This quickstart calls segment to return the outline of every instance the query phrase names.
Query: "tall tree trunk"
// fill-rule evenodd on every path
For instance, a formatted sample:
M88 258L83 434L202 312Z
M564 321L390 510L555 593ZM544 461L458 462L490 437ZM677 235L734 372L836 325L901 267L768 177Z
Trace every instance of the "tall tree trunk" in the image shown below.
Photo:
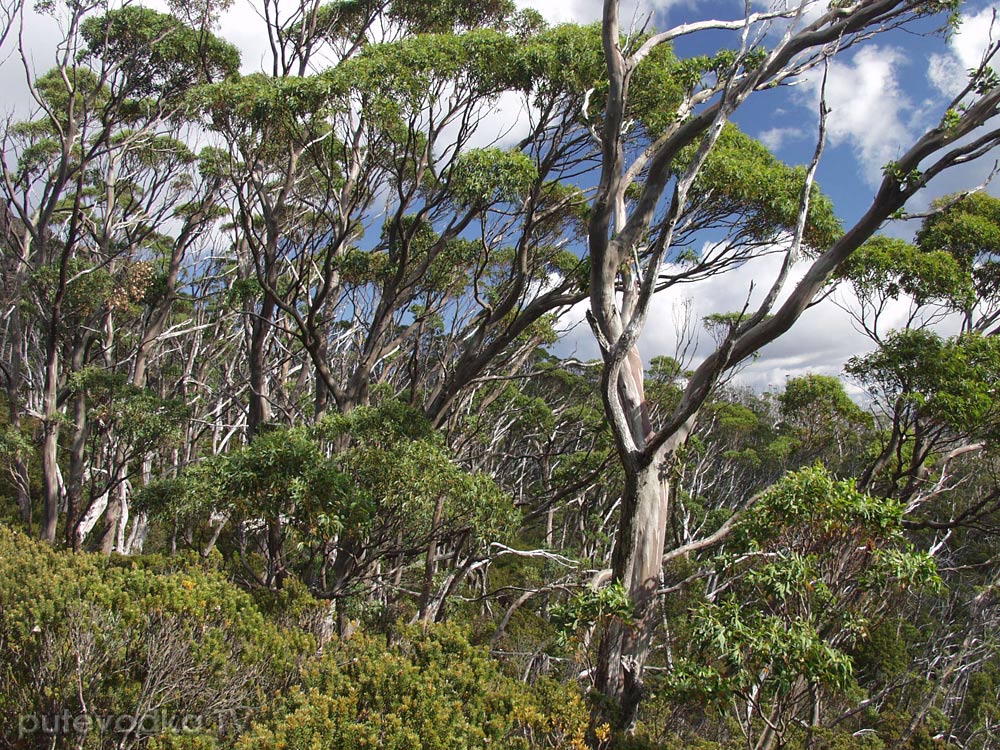
M258 433L262 425L269 421L270 415L267 386L267 369L265 360L266 342L271 330L272 320L275 310L275 304L272 294L265 292L259 313L249 312L253 316L251 324L251 336L248 359L249 375L249 393L247 435L250 440Z
M124 550L124 554L141 554L149 531L149 517L145 511L141 511L134 518L133 524ZM143 457L141 471L143 486L148 486L153 480L153 455L147 452Z
M62 488L58 462L58 445L60 426L57 397L58 393L59 365L58 344L54 329L47 334L46 351L45 384L44 388L42 429L43 433L42 448L43 517L40 529L40 538L51 543L55 542Z
M247 429L247 439L249 443L270 419L269 393L267 385L266 344L272 325L272 320L276 307L274 297L269 291L265 291L260 310L253 318L251 326L251 338L249 350L249 395ZM283 547L283 537L280 513L266 518L267 526L268 574L266 582L269 587L281 588L285 577Z
M678 428L670 438L654 451L648 445L652 431L644 389L642 360L637 346L632 346L626 356L614 389L608 383L604 390L608 400L616 398L622 409L631 439L638 451L632 454L620 452L625 476L616 541L612 556L612 579L625 587L632 605L631 618L626 622L615 620L608 624L599 644L596 688L617 710L600 712L599 718L610 721L620 730L629 730L634 726L644 693L643 672L649 655L652 632L655 622L654 611L661 578L671 497L666 471L677 450L685 441L694 422L694 415Z
M430 606L433 583L433 577L436 570L436 561L438 546L438 539L437 532L443 518L444 504L444 496L439 496L436 502L433 514L430 536L427 546L423 582L417 619L421 622L427 623L433 621L433 612Z
M633 608L629 622L615 620L609 624L600 643L597 673L597 690L618 706L618 715L611 717L620 728L629 728L634 724L637 709L643 695L642 671L648 658L656 593L659 587L669 511L666 481L662 477L661 464L652 463L627 470L621 506L621 519L612 560L612 578L627 588Z
M124 527L128 521L128 510L127 493L124 482L114 489L107 509L105 530L101 540L100 548L103 554L108 555L116 551L120 551L124 545Z
M113 469L102 492L95 497L91 492L91 499L85 508L79 507L77 517L72 525L71 544L75 551L82 549L88 537L107 512L109 522L113 527L112 514L117 519L120 515L118 509L122 502L127 502L128 490L126 481L128 461L125 448L119 445L114 448L114 456L111 463ZM117 492L121 487L123 500L113 497L112 493ZM112 551L114 546L112 538L108 537L108 552ZM103 536L101 548L105 547Z
M111 490L107 489L92 500L74 525L72 541L72 548L76 551L80 551L89 535L108 508Z
M325 380L320 372L314 367L315 372L314 375L315 384L314 401L314 419L318 422L325 416L330 406L331 394L330 390ZM318 348L319 356L324 359L328 356L328 352L325 334L325 330L321 330Z
M9 420L12 429L19 432L22 426L20 392L23 381L23 365L22 332L19 307L14 305L10 314L9 338L10 354L9 368L5 369L8 412ZM32 534L32 501L30 493L30 478L27 467L21 457L15 454L11 460L9 470L12 482L15 488L17 503L21 520L28 534Z
M27 467L21 458L16 456L11 460L10 473L15 489L18 508L21 521L29 535L32 533L32 519L33 511L30 490L30 478ZM17 428L18 424L13 426Z
M66 509L65 538L67 546L74 547L74 530L78 515L82 508L83 479L85 470L86 448L88 432L87 404L84 393L78 393L74 400L74 428L73 439L70 450L70 460L68 480L66 491Z

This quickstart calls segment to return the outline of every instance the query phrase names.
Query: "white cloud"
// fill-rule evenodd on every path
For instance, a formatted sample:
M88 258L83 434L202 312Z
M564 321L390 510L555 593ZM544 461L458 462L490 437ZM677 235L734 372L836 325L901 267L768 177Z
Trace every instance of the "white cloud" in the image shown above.
M994 18L995 8L985 7L978 12L964 17L958 30L949 39L949 53L931 55L928 70L928 79L937 90L948 96L954 96L968 83L968 70L978 68L982 61L983 55L988 46L1000 36L1000 23L996 23Z
M896 158L910 138L909 128L904 124L904 115L914 107L899 85L898 70L907 61L902 51L891 47L870 46L861 50L848 62L835 62L831 65L826 86L826 99L831 111L827 123L830 145L847 143L852 146L861 165L865 180L873 186L879 182L883 165ZM809 104L814 110L820 94L821 82L819 74L815 73L807 79L806 89L809 93Z
M689 306L690 320L699 345L692 353L693 361L685 364L696 366L716 345L702 323L703 318L713 313L737 312L749 298L751 311L760 302L777 276L784 256L776 253L757 258L740 267L694 284L671 287L654 298L645 330L638 346L645 362L658 355L676 356L679 330L682 326L685 306ZM786 379L811 372L839 375L845 362L852 356L872 350L873 343L856 329L850 316L828 298L804 314L792 329L747 362L737 377L737 382L761 390L783 386ZM564 318L563 323L568 327L575 325L557 347L557 354L585 359L598 357L599 353L584 318L587 303L581 303ZM808 263L801 263L792 270L779 305L808 269ZM901 303L898 309L888 310L886 325L899 325L905 317L906 303ZM844 305L855 303L849 290L838 291Z
M849 316L828 300L805 313L792 329L748 362L738 377L738 382L760 389L781 386L787 377L794 377L810 372L838 374L847 358L872 347L868 339L856 331ZM751 311L760 302L777 276L783 260L782 254L771 254L754 260L733 271L713 277L692 287L682 287L670 291L676 298L687 297L691 299L693 320L700 334L697 362L714 347L714 342L701 325L702 318L712 313L737 312L749 299ZM670 327L654 325L643 341L650 353L672 353L674 337ZM781 304L808 268L808 263L800 263L793 270L777 305ZM666 319L675 302L657 299L651 320Z
M503 92L489 107L488 111L484 112L480 124L474 131L467 145L470 148L511 148L529 134L532 119L530 104L522 94L515 92ZM455 123L442 132L440 143L452 143L452 134L457 132L459 125Z
M933 87L946 96L955 96L962 88L967 81L967 72L962 66L958 57L953 54L941 54L935 53L930 56L928 66L927 76Z
M30 94L26 74L33 80L44 74L55 65L56 45L64 36L57 20L50 16L42 16L28 7L24 11L22 27L20 20L15 20L0 57L0 88L3 92L3 101L0 105L0 116L12 115L17 119L27 118L36 106ZM19 40L24 51L23 61L17 47Z
M761 350L756 357L746 360L734 381L759 391L783 387L787 379L813 373L841 376L844 365L850 358L874 350L874 343L860 329L846 309L860 309L860 303L849 286L844 283L834 294L806 311L789 331ZM702 319L713 313L737 312L750 300L749 310L755 309L777 276L783 260L783 254L775 253L756 258L740 267L693 284L672 287L654 298L646 326L638 345L645 363L659 355L676 356L686 306L697 343L686 366L696 367L715 347L715 341L703 326ZM556 354L587 360L599 358L599 352L585 317L587 301L574 307L561 321L568 331L556 347ZM880 333L905 325L910 312L910 301L904 298L889 303L879 314ZM794 266L776 305L780 306L810 266L808 260ZM954 321L947 321L935 327L945 334L953 333Z
M269 45L265 25L260 16L259 4L245 1L233 3L219 18L219 35L239 48L241 56L241 74L247 74L263 70L271 73L272 52Z
M601 20L603 0L562 0L558 3L551 0L517 0L518 8L531 7L540 12L550 24L573 23L589 24ZM620 17L623 30L633 25L641 27L650 14L682 5L692 6L697 4L692 0L622 0L620 8Z
M795 127L776 127L763 131L758 135L758 139L772 151L778 151L787 140L796 140L803 137L806 133L803 129Z

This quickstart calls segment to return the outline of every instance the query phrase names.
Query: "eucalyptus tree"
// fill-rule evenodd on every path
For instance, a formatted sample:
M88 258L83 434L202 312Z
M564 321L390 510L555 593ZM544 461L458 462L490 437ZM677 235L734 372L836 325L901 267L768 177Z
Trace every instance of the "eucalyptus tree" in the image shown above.
M512 370L547 336L546 314L582 298L580 285L570 272L580 259L562 250L584 205L579 189L557 182L567 155L579 150L587 135L566 113L566 99L583 93L563 82L549 83L543 91L534 74L540 65L556 68L551 59L561 38L533 39L538 20L506 3L459 3L445 8L401 3L358 14L355 4L331 4L317 10L316 43L301 43L316 66L275 66L273 73L202 88L195 95L208 127L222 135L227 145L237 249L261 292L250 304L251 434L266 416L267 394L263 348L278 309L315 372L317 416L332 402L343 413L368 401L373 383L388 382L440 425L469 381L503 361ZM513 150L471 145L502 93L533 93L539 116L527 137Z
M895 500L875 498L857 490L852 479L835 481L820 467L789 473L763 494L753 513L740 520L724 553L716 558L705 599L689 613L690 643L675 638L676 668L665 680L670 690L723 707L732 716L748 747L763 750L784 745L789 734L804 726L816 731L840 714L837 707L848 701L854 677L850 655L867 633L893 614L901 601L940 586L932 556L912 550L903 526L904 506Z
M829 469L842 477L858 477L864 469L875 436L875 425L872 416L850 399L841 380L831 376L811 374L788 380L783 391L777 397L783 430L788 440L789 459L798 467L820 461Z
M1000 201L986 194L949 196L937 201L912 242L875 236L859 250L841 272L860 300L854 318L878 346L874 352L852 359L846 368L849 375L868 390L882 434L877 453L859 477L860 486L904 500L914 511L949 494L958 480L954 470L965 460L983 455L995 442L997 418L994 395L998 377L996 327L998 313L994 257L1000 236ZM907 314L898 328L886 330L885 319L890 303L907 305ZM995 503L984 498L978 509L958 506L952 515L988 513ZM944 337L936 323L956 321L959 334ZM924 518L927 523L945 523L945 519Z
M596 363L564 361L539 351L512 378L497 376L502 388L493 380L470 388L470 396L451 423L451 441L464 464L487 472L511 491L522 514L522 537L585 562L590 567L603 567L608 554L608 528L618 497L613 452L598 395Z
M178 421L168 396L198 410L170 464L194 463L206 453L227 453L194 468L156 510L175 523L174 543L233 551L248 582L277 587L292 572L320 592L339 597L356 582L395 579L417 565L418 617L431 620L489 550L485 535L510 531L515 516L501 494L455 470L452 453L421 439L383 445L356 427L370 402L404 401L442 429L466 465L487 469L517 491L529 525L545 518L544 541L563 536L581 557L600 559L612 543L610 577L631 603L631 617L607 619L594 678L625 728L633 723L642 692L663 562L713 544L737 527L739 507L771 475L727 459L773 436L759 412L720 387L736 366L788 330L866 241L933 177L988 153L1000 135L981 126L998 113L1000 90L984 65L941 120L891 165L863 217L844 231L815 182L828 112L819 107L816 157L806 167L788 167L728 121L752 95L821 72L834 55L886 30L934 23L953 3L880 0L820 8L813 2L656 32L621 29L617 1L605 0L602 25L550 27L505 0L300 2L290 6L264 0L261 17L270 52L264 71L240 76L235 50L211 34L212 4L176 8L170 16L143 8L67 5L68 29L55 72L30 81L38 113L4 130L5 303L29 294L25 312L18 306L5 339L11 409L41 418L46 538L54 539L60 500L60 454L67 456L70 535L78 546L106 515L105 547L128 550L126 497L110 495ZM777 251L785 260L761 302L711 319L716 348L693 370L659 359L646 374L637 346L657 292L742 267L748 260ZM975 382L995 382L990 242L970 249L957 243L993 209L971 198L966 219L946 208L926 225L926 243L973 280L930 296L971 289L985 304L963 307L969 338L939 344L934 368L917 368L924 381L964 368ZM831 383L815 378L791 384L780 403L786 431L798 439L799 459L850 452L847 434L865 422ZM557 312L585 299L604 368L544 365L537 347L554 341ZM687 60L676 56L671 43L690 34L733 31L737 48ZM505 138L488 130L501 100L522 104L525 120ZM931 408L929 394L956 394L914 381L908 414ZM864 373L878 388L895 376L897 363L871 359ZM884 494L902 500L921 463L903 468ZM982 391L963 381L975 409L990 412ZM801 282L790 283L792 265L805 257L810 265ZM136 410L153 413L161 422L137 429ZM934 419L959 419L939 397ZM194 154L195 132L213 144ZM420 520L406 528L407 508ZM435 491L410 492L418 481Z
M727 22L706 22L657 33L621 34L615 2L607 2L602 27L544 29L533 19L495 3L471 14L403 16L392 4L374 9L385 36L370 39L373 16L345 3L273 24L273 71L202 88L193 95L208 127L225 136L237 248L261 292L249 303L252 425L264 418L269 394L262 362L279 311L315 371L317 414L325 411L328 397L344 412L368 401L373 384L386 383L442 426L482 397L488 378L517 369L545 335L546 315L589 294L592 324L604 357L603 397L625 478L613 571L635 601L636 618L605 633L598 688L622 704L621 723L630 724L639 698L650 633L649 611L661 566L671 505L664 469L692 432L699 412L724 373L788 330L845 260L934 175L988 152L997 134L973 132L996 111L997 92L986 75L977 74L946 118L890 166L870 208L854 226L843 232L812 180L821 149L807 169L786 167L727 121L751 95L795 78L876 33L952 9L944 4L884 2L833 8L815 17L808 4ZM736 267L776 246L787 249L785 263L758 310L744 309L719 322L718 349L683 380L675 401L653 429L636 344L656 291ZM513 150L472 148L472 135L498 97L506 92L531 103L529 131ZM737 50L680 61L669 48L677 37L713 28L740 31ZM807 253L813 264L784 303L776 305L794 261ZM585 259L561 252L582 230L589 244ZM600 170L599 183L589 192L576 185L591 166ZM691 250L707 230L724 237L700 254Z
M908 511L903 522L912 538L936 557L948 594L928 599L909 616L926 624L927 639L911 636L909 674L922 676L918 685L905 685L905 674L877 680L871 691L884 706L896 706L910 716L902 739L915 735L930 711L940 709L950 717L949 738L973 744L989 723L988 712L975 708L977 690L992 668L994 642L988 630L995 611L985 594L996 586L995 551L1000 493L995 460L997 367L995 250L998 234L998 199L982 193L965 193L936 200L912 242L877 236L863 246L841 270L861 304L854 311L858 324L878 346L873 352L850 360L845 371L867 390L878 431L857 484L870 493L902 502ZM942 323L959 331L951 336L942 333ZM887 313L902 309L907 313L901 320Z
M162 328L175 291L180 260L211 219L211 185L195 186L189 170L195 157L180 139L183 118L182 95L190 85L232 74L238 63L238 52L203 29L190 28L171 16L134 6L118 7L74 4L39 6L64 22L65 36L57 43L55 68L34 78L22 37L17 40L35 110L28 121L8 124L4 131L3 184L9 219L4 222L5 241L13 254L7 291L29 301L13 327L9 346L21 353L10 361L23 371L12 375L19 384L30 376L29 411L40 420L43 499L42 538L54 540L62 502L67 502L67 539L72 539L85 513L79 502L84 448L90 428L86 391L72 384L88 365L110 371L126 367L133 385L141 390L151 345ZM144 297L156 278L167 291L150 310L136 344L116 341L116 319ZM70 480L62 480L59 461L62 415L71 402L74 406ZM119 454L118 469L105 490L117 489L127 460ZM176 221L177 233L166 234L165 222ZM127 523L127 510L119 506L116 518ZM113 536L123 545L120 523ZM26 9L18 5L19 20Z
M603 639L596 687L618 705L618 724L630 727L643 692L643 670L650 646L652 608L664 557L665 531L670 511L666 468L692 430L700 410L722 374L786 332L816 298L837 268L932 178L954 166L984 155L1000 141L1000 131L979 128L998 113L1000 86L980 68L939 125L925 133L889 166L870 204L859 220L842 232L827 218L812 180L823 144L826 107L820 111L819 146L810 167L772 183L797 196L790 203L778 201L774 189L755 204L738 179L732 179L734 208L729 211L746 231L733 233L737 248L758 239L762 224L765 238L787 246L785 262L759 307L739 310L715 350L693 371L673 412L656 427L650 423L637 341L646 324L654 292L678 279L663 267L694 206L705 198L711 176L733 162L717 158L725 147L728 118L754 94L789 81L878 32L954 11L953 4L879 1L817 9L808 2L731 21L709 21L687 24L645 37L623 34L616 0L604 2L602 38L606 64L605 103L594 125L601 147L600 179L589 216L590 320L604 359L603 398L625 476L617 543L612 562L613 577L625 585L634 606L634 617L610 626ZM650 55L674 39L712 28L738 31L739 47L706 66L681 93L671 116L657 128L634 117L631 108L644 92L637 79ZM800 283L787 285L790 265L806 251L811 263ZM695 262L724 264L735 248L727 243ZM779 294L790 285L786 299L778 305Z

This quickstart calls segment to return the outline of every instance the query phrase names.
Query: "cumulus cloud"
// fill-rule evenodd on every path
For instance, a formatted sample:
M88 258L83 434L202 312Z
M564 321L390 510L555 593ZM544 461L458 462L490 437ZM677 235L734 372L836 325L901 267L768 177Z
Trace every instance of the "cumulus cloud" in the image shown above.
M899 69L907 62L904 53L894 47L872 46L860 50L850 61L833 63L830 68L826 89L826 99L831 112L827 123L830 145L850 144L859 160L866 181L873 186L880 181L882 167L897 156L911 135L905 121L906 114L914 109L911 101L899 87ZM808 104L814 109L821 92L821 80L817 73L806 81Z
M964 17L958 31L950 37L948 53L934 54L930 57L927 76L930 82L938 91L951 98L961 91L968 80L968 71L979 67L983 59L983 54L987 47L1000 36L1000 19L994 19L996 8L986 7L979 11Z
M827 299L805 314L792 329L749 361L738 376L738 381L759 390L781 386L787 378L811 372L837 375L848 358L871 348L871 342L855 329L850 316ZM783 258L781 254L772 254L754 260L735 270L709 279L693 287L674 290L675 299L683 297L691 300L693 320L700 334L695 358L697 362L714 348L714 341L704 330L700 321L712 313L737 312L748 299L752 310L759 303L778 274ZM652 328L644 343L653 355L653 349L663 347L668 354L674 342L672 334L666 326ZM782 303L796 282L801 279L808 267L808 263L799 263L793 270L777 305ZM657 302L657 312L662 319L677 302L665 299Z
M760 302L779 272L784 256L775 252L753 260L740 267L697 283L672 287L654 298L646 328L639 342L641 354L646 362L658 355L676 356L683 339L685 316L689 318L689 331L696 336L696 346L689 350L691 357L688 366L695 366L714 349L715 342L701 322L712 313L738 312L749 299L751 309ZM736 381L760 391L781 387L787 378L813 373L839 375L845 362L851 357L872 350L873 343L856 328L853 319L843 308L858 304L849 289L843 288L836 293L840 306L831 298L806 311L793 328L746 363ZM580 303L564 318L563 324L570 330L557 347L557 354L587 359L600 356L592 335L584 320L586 303ZM902 324L909 306L904 301L886 311L885 324L889 327ZM778 305L786 298L792 287L806 272L809 263L800 263L793 270Z
M805 130L795 127L774 127L761 132L758 136L759 140L772 151L778 151L786 141L799 139L805 136Z
M554 24L561 23L577 23L586 24L601 20L603 0L563 0L557 3L550 0L516 0L519 7L530 7L540 12L547 21ZM633 24L638 27L643 25L650 14L683 5L692 6L692 0L622 0L620 8L620 16L624 29Z

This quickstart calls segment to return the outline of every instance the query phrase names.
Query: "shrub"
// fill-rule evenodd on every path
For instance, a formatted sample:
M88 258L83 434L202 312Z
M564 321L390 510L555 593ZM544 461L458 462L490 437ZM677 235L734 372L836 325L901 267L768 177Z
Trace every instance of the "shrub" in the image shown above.
M267 620L250 597L217 573L186 558L115 558L59 551L0 526L0 685L0 715L19 718L8 729L7 744L12 747L131 748L185 730L185 746L210 746L217 738L235 733L246 717L292 681L315 644L309 635L279 628Z
M579 691L544 679L530 687L504 675L485 649L473 647L459 629L444 625L427 629L407 628L392 646L383 638L358 635L346 642L337 642L305 672L301 685L294 687L269 716L240 739L238 750L359 750L364 747L385 750L457 750L477 748L583 748L588 716Z

